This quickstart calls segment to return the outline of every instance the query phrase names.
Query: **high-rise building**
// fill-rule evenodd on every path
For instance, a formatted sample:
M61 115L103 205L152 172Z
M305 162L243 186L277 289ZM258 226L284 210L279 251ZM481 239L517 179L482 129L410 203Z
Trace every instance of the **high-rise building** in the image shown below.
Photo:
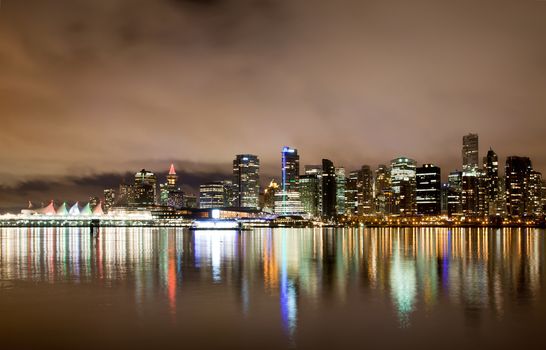
M351 171L348 178L346 180L345 200L346 214L350 216L358 215L358 191L357 187L358 179L358 171Z
M359 171L357 180L358 202L358 211L360 215L369 215L373 214L374 191L373 188L373 173L369 165L363 165Z
M234 195L235 201L235 206L242 208L258 208L259 204L259 173L260 163L257 156L248 154L237 155L233 163L233 181L235 193Z
M324 219L330 220L335 219L336 215L336 177L335 168L333 162L327 159L323 159L322 162L322 215Z
M335 167L336 179L336 209L337 215L344 215L346 210L346 200L345 196L346 186L346 182L345 169L342 167Z
M472 172L463 172L462 176L461 191L461 203L463 214L468 217L475 217L479 216L479 195L479 180L478 171L476 170Z
M511 156L507 158L505 168L505 185L507 214L513 218L518 218L524 216L527 212L528 198L527 200L528 188L532 167L530 159L526 157Z
M105 198L104 205L104 209L106 212L115 205L116 201L116 190L111 188L109 189L105 189L104 192L104 200Z
M320 179L321 179L317 173L312 174L305 174L300 176L300 198L303 210L306 215L313 218L319 218L321 215L319 206L321 194L320 189Z
M417 213L421 215L441 215L441 171L439 167L431 164L424 164L424 165L416 169L416 197Z
M392 209L392 191L390 181L390 169L386 165L382 164L378 166L375 172L374 193L374 208L376 213L380 215L386 215L391 213Z
M225 206L225 187L223 182L219 181L215 181L200 185L199 198L199 208L203 208L207 209L212 208L221 208Z
M160 185L160 205L167 206L179 209L184 206L184 194L182 190L178 187L178 176L176 172L173 164L171 164L167 177L167 182Z
M399 157L391 161L391 184L394 196L394 213L404 215L412 215L416 213L415 191L416 187L416 161L405 157Z
M323 191L322 186L322 172L323 172L322 168L322 164L320 165L305 165L305 175L313 175L317 177L318 181L318 194L319 192L318 201L318 209L317 207L319 217L321 216L323 211L322 202L323 197L322 196Z
M129 206L136 207L145 207L154 206L157 202L157 179L154 173L143 169L136 173L134 179L134 187L133 185L134 196L129 203Z
M477 171L479 167L479 139L477 134L470 134L463 136L463 146L462 150L463 166L463 173L473 173Z
M297 215L302 213L302 208L299 189L299 156L296 149L284 146L282 150L281 156L281 189L275 196L275 213L283 215Z
M532 216L539 216L544 215L542 201L543 203L543 195L542 190L543 182L541 173L533 170L530 174L527 195L528 205L526 209L527 213L525 214Z
M497 212L497 203L499 199L499 188L500 190L498 167L498 157L496 153L490 148L488 152L486 157L484 157L484 169L485 191L486 211L488 215L495 215Z
M460 216L463 214L462 205L462 171L454 171L449 174L448 179L448 215L451 217L456 216Z

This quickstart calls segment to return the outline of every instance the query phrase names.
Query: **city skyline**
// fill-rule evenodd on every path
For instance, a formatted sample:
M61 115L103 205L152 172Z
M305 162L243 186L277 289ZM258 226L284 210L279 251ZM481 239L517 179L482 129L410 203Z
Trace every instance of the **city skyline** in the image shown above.
M0 132L0 181L4 202L15 203L13 192L57 187L79 196L77 186L93 177L109 178L145 167L157 172L173 161L183 174L204 173L212 180L228 172L231 156L251 151L262 159L262 174L277 175L278 148L288 144L301 150L301 164L314 164L327 157L348 169L359 169L362 164L379 165L401 155L449 169L460 167L460 136L473 131L481 136L481 150L493 147L502 161L509 155L531 156L535 169L546 173L546 151L543 144L546 80L544 70L545 2L528 1L523 4L493 1L462 1L452 5L423 0L410 4L404 1L382 2L347 0L341 6L327 1L156 1L93 1L82 7L72 1L60 0L54 3L3 1L0 11L0 116L3 122Z

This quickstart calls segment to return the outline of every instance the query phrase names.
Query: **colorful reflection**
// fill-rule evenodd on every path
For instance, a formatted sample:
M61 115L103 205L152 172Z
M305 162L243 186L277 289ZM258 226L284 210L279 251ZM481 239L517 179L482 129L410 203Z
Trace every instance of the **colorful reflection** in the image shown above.
M501 318L510 302L534 304L540 299L544 282L545 244L544 231L521 229L496 230L482 229L384 229L338 230L300 229L258 230L246 232L230 231L188 231L180 229L124 228L102 229L98 238L92 238L87 230L68 228L50 229L36 228L22 229L0 229L0 280L5 281L22 281L83 284L90 283L106 286L130 284L137 307L144 314L148 300L164 297L164 311L175 317L185 305L184 294L210 285L209 293L229 293L239 304L241 313L250 318L258 307L257 298L264 295L277 306L280 325L289 339L295 341L299 324L305 315L300 308L302 302L310 309L325 302L342 305L348 302L348 295L358 293L369 295L389 303L401 327L411 327L412 315L416 309L432 310L443 300L474 313L490 313Z

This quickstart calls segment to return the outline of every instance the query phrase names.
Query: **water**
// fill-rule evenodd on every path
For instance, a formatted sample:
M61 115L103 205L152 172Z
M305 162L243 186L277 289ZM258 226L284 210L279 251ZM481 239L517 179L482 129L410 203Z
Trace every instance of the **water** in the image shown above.
M545 232L541 230L433 229L300 230L294 229L259 230L239 233L230 231L188 231L180 229L102 229L99 239L93 239L85 229L0 229L0 336L2 349L65 349L129 348L133 349L194 348L303 349L386 348L505 348L544 347L546 343Z

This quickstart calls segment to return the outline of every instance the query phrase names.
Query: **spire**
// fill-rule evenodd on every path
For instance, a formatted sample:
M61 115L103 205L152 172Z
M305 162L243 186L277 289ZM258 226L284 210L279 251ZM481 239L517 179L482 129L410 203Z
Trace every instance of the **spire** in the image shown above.
M171 164L170 166L169 175L176 175L176 170L175 172L174 164Z

